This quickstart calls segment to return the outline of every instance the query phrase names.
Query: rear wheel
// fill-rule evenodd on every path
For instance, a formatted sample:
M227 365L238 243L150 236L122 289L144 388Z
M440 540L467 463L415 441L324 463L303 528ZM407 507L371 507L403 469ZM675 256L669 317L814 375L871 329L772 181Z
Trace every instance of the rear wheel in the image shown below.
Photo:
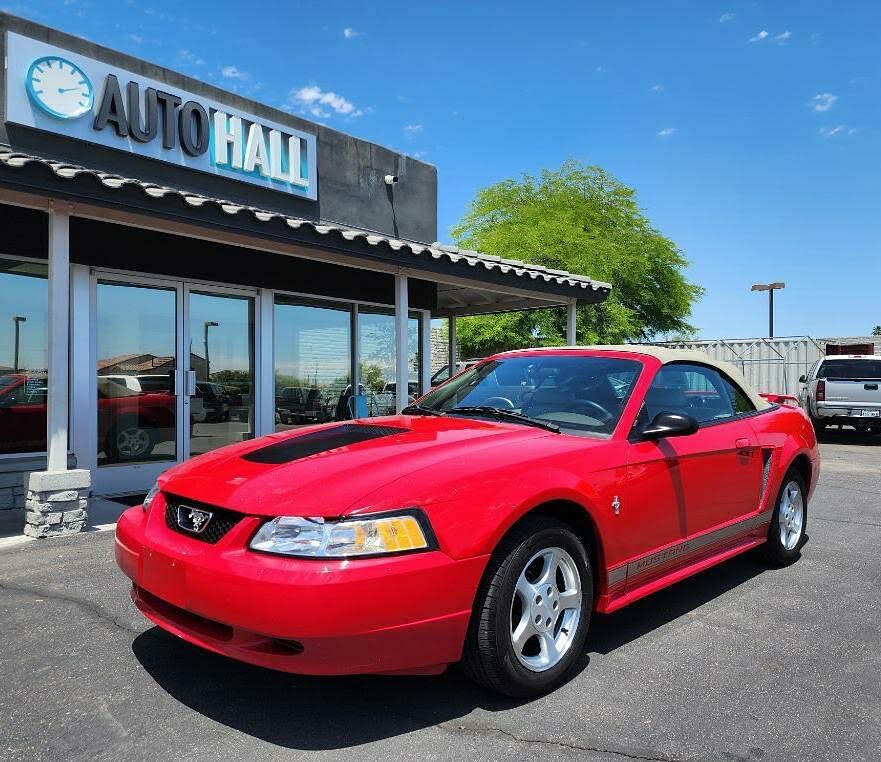
M804 479L796 469L790 469L786 474L779 492L768 533L768 538L765 548L765 554L768 560L775 565L782 566L792 563L799 557L801 547L804 542L807 518L807 493Z
M110 432L106 446L107 453L111 462L121 462L139 460L146 458L151 454L156 442L155 432L153 428L147 427L135 420L123 420Z
M514 697L527 697L547 692L564 682L583 649L593 604L593 583L590 563L583 544L567 525L544 516L524 519L504 540L494 555L477 596L465 649L463 665L469 676L484 687Z

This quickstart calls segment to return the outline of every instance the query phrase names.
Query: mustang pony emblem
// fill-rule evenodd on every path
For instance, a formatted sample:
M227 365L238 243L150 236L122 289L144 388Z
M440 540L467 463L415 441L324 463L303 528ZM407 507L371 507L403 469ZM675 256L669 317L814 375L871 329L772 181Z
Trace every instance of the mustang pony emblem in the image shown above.
M213 515L211 512L187 506L178 506L177 524L184 530L197 534L201 533L206 527L210 521Z

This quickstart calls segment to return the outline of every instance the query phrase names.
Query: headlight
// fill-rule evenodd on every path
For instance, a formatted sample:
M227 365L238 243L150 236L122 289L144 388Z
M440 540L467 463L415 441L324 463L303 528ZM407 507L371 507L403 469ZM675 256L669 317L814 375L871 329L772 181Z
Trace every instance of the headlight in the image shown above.
M251 541L249 548L260 551L286 555L319 558L343 558L379 555L426 549L434 546L433 536L425 518L419 511L339 521L326 521L321 518L289 517L278 517L264 524Z
M151 488L144 499L142 507L145 512L148 512L153 501L160 491L159 485L157 481Z

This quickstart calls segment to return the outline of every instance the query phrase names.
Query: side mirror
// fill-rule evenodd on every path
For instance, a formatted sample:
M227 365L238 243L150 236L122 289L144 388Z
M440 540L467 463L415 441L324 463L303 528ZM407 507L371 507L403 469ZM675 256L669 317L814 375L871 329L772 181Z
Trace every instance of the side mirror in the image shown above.
M802 374L799 378L799 382L803 384L804 384L807 382L807 378L805 374Z
M690 435L696 433L699 427L698 421L690 415L667 412L660 412L640 434L643 439L652 440L669 437Z

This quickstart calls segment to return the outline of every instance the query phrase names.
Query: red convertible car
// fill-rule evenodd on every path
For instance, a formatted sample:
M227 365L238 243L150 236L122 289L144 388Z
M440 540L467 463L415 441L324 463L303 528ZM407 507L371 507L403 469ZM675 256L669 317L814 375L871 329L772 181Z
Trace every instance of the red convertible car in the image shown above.
M127 510L117 525L116 562L134 582L132 596L139 609L158 626L209 650L258 665L304 674L396 673L435 674L456 661L480 684L512 696L535 695L561 684L583 650L592 612L612 611L758 545L772 564L788 564L798 557L805 538L808 500L819 475L815 431L801 410L770 403L748 388L737 370L700 354L637 346L526 350L496 355L461 373L395 416L313 426L241 443L195 458L164 473L143 504Z

